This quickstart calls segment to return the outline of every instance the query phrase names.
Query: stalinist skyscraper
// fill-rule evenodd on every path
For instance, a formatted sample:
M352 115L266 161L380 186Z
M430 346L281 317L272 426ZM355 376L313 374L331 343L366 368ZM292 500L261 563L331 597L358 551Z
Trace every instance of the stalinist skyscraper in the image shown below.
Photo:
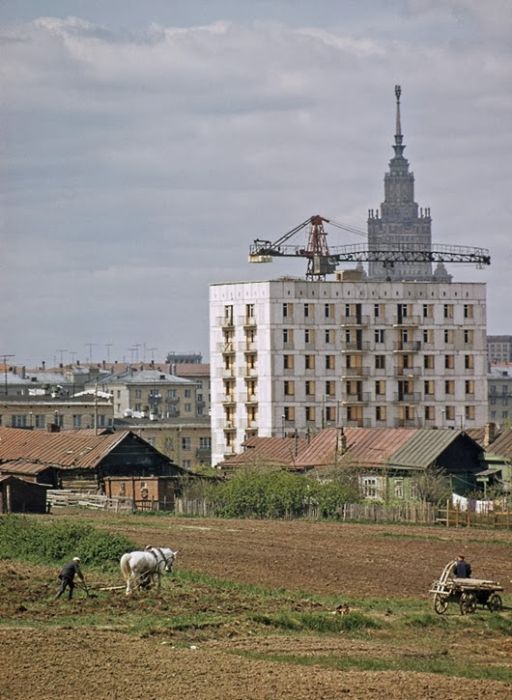
M377 281L426 281L449 282L451 278L441 263L433 274L428 254L432 247L430 208L419 208L414 199L414 174L409 171L409 163L403 154L405 147L401 127L400 104L401 89L398 84L395 88L396 102L396 118L395 141L393 148L395 153L389 164L389 169L384 178L385 197L379 210L369 210L368 223L368 246L370 251L383 250L397 250L402 249L423 251L427 254L425 262L400 263L388 264L380 262L369 262L368 278Z

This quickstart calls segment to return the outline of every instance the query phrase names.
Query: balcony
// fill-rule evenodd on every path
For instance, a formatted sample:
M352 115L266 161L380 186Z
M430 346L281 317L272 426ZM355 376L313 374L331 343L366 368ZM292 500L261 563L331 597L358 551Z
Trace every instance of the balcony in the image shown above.
M368 367L352 367L348 368L341 368L341 378L343 379L349 377L364 377L368 376L370 371ZM383 371L384 375L386 373L384 369Z
M222 395L221 400L222 404L227 405L231 405L236 403L236 398L234 394L226 394Z
M342 344L340 351L341 353L364 352L369 351L370 346L368 341L362 341L360 342L346 342Z
M230 329L234 328L234 321L233 317L226 317L220 316L222 317L216 317L216 326L225 329Z
M416 392L406 393L395 392L393 396L393 401L396 402L408 404L414 403L420 403L422 399L422 396L420 392Z
M418 377L423 374L423 370L418 367L394 367L394 377Z
M358 315L352 315L348 316L343 316L339 325L342 327L357 326L367 326L369 323L369 317L366 315L362 316Z
M238 325L242 325L244 327L255 327L256 325L256 319L253 317L245 316L241 316L236 319L238 320L237 321Z
M350 394L346 395L346 399L342 400L342 405L363 405L369 403L370 399L370 392L362 392L357 394Z
M401 341L396 341L393 345L394 352L417 352L421 350L421 341L403 341L399 340Z
M233 341L230 341L226 342L221 342L216 344L216 349L218 353L226 354L230 355L235 353L235 345Z
M421 322L420 316L415 315L410 316L404 316L398 319L393 325L393 327L404 327L419 326Z
M238 345L238 349L243 352L246 353L256 353L257 351L257 343L254 341L245 340L247 341L239 342Z
M221 374L222 378L235 378L236 376L235 371L235 367L233 366L228 368L224 367L221 371Z
M253 378L257 377L258 371L256 367L244 367L246 368L242 368L242 376L246 378Z
M239 400L245 404L256 404L258 403L258 399L256 394L254 393L242 393Z

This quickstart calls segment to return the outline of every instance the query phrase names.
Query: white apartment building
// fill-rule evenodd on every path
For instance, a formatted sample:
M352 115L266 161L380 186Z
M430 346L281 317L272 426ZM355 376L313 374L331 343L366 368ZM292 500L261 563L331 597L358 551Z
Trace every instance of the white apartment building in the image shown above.
M210 326L212 461L214 465L228 455L242 451L242 443L250 436L273 436L293 433L306 434L330 426L394 427L481 426L487 421L486 287L484 283L377 281L362 278L354 281L312 281L290 278L269 281L217 284L210 287Z

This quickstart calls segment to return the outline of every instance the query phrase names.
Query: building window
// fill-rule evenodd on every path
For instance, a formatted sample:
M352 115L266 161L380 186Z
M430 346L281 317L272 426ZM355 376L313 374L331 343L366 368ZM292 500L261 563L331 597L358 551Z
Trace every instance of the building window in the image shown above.
M464 304L463 310L464 318L467 319L472 319L474 315L473 312L473 305L471 304Z
M454 340L454 334L453 329L445 329L444 332L444 340L445 344L453 344Z
M433 318L433 305L431 304L423 304L423 318Z
M181 449L185 451L191 450L191 437L190 437L185 436L181 437Z
M335 337L333 329L326 329L325 332L325 342L326 344L330 344L334 343L334 337Z
M305 329L304 332L304 341L306 345L314 342L314 338L315 338L313 329Z
M428 369L433 370L434 368L434 355L425 355L423 365L424 363L424 369Z
M467 344L473 344L474 335L473 330L464 329L464 343Z
M192 404L190 403L185 403L184 406L184 411L189 413L192 412Z
M325 407L325 421L328 423L334 423L336 420L336 408L333 406L329 406Z
M443 314L445 319L452 319L453 317L453 304L444 304L443 309Z
M36 414L35 417L35 427L39 429L45 428L46 426L45 415L41 414Z
M469 406L465 406L465 419L468 420L475 420L475 406L471 405L467 405Z
M306 406L305 409L305 418L307 422L314 422L316 419L316 407L314 406Z
M454 355L449 354L451 355L445 355L445 369L454 369L455 365L455 359Z
M187 398L191 398L191 389L185 389L184 392L184 397Z
M465 394L468 395L474 395L475 391L475 382L472 380L466 380L465 383ZM504 388L506 392L506 387L504 387Z
M315 355L310 354L306 354L308 355L305 355L305 369L307 370L311 370L315 369Z
M433 396L435 393L435 382L432 380L428 380L424 381L424 392L425 396Z
M292 314L292 305L289 303L283 303L282 308L282 312L283 318L291 318Z
M377 498L377 479L373 477L362 477L362 484L363 496L366 498Z
M445 380L444 384L445 386L445 394L448 395L453 395L455 392L455 382L452 380Z
M82 416L79 414L74 414L73 417L73 427L78 429L81 428L82 424Z
M27 416L25 415L21 415L13 414L11 417L11 423L12 427L26 427L27 425Z
M375 355L375 368L378 369L385 369L385 362L386 358L385 355Z
M380 344L384 343L385 334L384 329L375 329L374 332L375 343Z
M472 355L465 355L464 358L464 365L465 369L474 369L474 356Z
M310 317L310 313L312 309L311 305L309 303L305 303L304 306L304 317L306 318Z
M329 370L334 370L335 368L335 356L333 355L326 355L325 358L325 368Z
M142 393L141 389L136 389L135 392L135 398L137 399L141 399L142 397Z
M283 343L286 344L291 344L293 341L293 329L288 329L284 328L282 332L283 334Z
M435 407L433 406L425 406L424 411L425 420L427 421L431 421L435 420Z
M385 406L376 406L375 411L376 422L377 420L378 422L385 421L387 417L387 407Z
M386 384L385 380L379 380L375 381L375 392L376 396L385 396L386 392Z
M295 394L294 387L294 381L292 380L287 380L285 381L284 382L284 395L287 396L292 396Z
M295 368L294 367L294 356L285 354L284 356L283 354L283 369L287 370Z
M433 344L434 340L434 334L433 329L424 329L423 332L423 342L426 344Z
M315 381L311 381L309 380L305 382L305 395L308 396L314 396L315 394Z
M254 304L246 304L246 318L249 319L253 319L254 317Z
M210 450L211 448L211 437L200 437L199 440L199 449L204 450Z
M295 419L295 407L291 406L285 406L284 409L284 420L287 421L294 421Z
M445 406L445 414L446 420L453 421L455 420L455 407L453 406Z
M381 305L379 304L374 304L374 318L380 318L381 314Z
M403 499L404 497L404 483L403 479L399 478L398 478L394 480L394 497L398 499Z
M164 441L164 448L169 451L174 449L174 443L173 438L169 437L166 437Z
M327 318L333 318L334 316L334 304L331 304L328 303L324 304L324 317Z
M333 397L335 396L336 390L336 385L334 381L330 380L325 382L325 392L326 396Z

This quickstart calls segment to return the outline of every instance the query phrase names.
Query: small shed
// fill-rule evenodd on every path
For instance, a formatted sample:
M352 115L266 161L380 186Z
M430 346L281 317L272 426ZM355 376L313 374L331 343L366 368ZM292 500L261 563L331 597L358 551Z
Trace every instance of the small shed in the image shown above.
M47 513L46 498L48 486L29 481L10 475L0 476L0 514L29 512L34 513Z

